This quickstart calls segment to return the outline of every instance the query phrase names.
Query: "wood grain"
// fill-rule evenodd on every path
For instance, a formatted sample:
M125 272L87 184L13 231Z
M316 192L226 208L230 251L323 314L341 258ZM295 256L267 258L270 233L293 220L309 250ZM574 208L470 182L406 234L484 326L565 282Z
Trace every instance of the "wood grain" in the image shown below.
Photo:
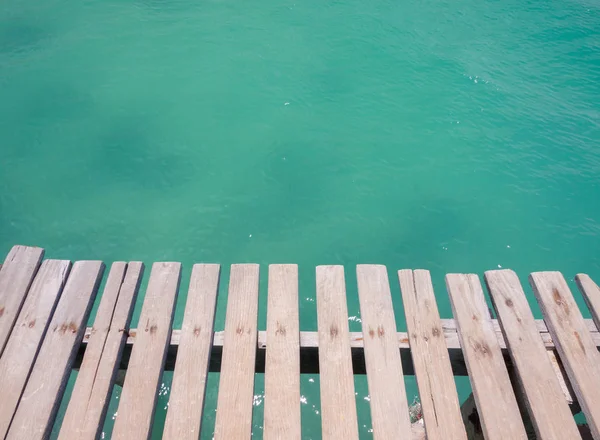
M228 300L226 316L223 351L214 438L216 440L236 440L249 439L251 435L255 359L257 347L258 289L259 285L259 266L255 264L240 264L231 266Z
M453 313L457 323L459 336L465 359L484 435L487 440L508 440L527 439L526 433L499 344L491 320L481 285L477 276L472 274L448 274L445 279L450 296Z
M62 424L59 439L86 439L93 440L97 437L104 421L115 376L120 360L143 271L143 264L138 262L129 263L115 262L112 266L101 298L88 345Z
M371 416L373 427L373 438L378 439L409 439L411 435L411 427L401 362L400 353L396 345L395 337L397 332L387 270L385 266L377 265L357 265L357 277L362 326L364 337L364 351L370 399Z
M74 264L49 326L35 363L6 438L11 440L22 439L32 440L46 438L50 431L70 373L72 364L85 329L85 323L90 311L104 268L103 263L98 261L79 261Z
M200 432L209 362L213 337L213 327L220 273L220 264L197 264L193 266L181 332L181 341L177 355L163 437L164 440L198 440Z
M44 253L43 249L35 247L18 246L14 246L8 254L0 271L0 355L2 354L27 293L41 262Z
M566 402L554 369L535 324L534 318L517 275L512 270L486 271L485 279L506 340L514 367L525 396L525 403L537 436L546 440L578 439L578 431L572 415Z
M264 440L286 439L295 440L301 440L300 379L299 324L298 284L298 265L269 265L267 323L267 339L269 346L266 352L265 381Z
M41 265L25 301L5 349L0 359L0 388L2 392L2 405L0 405L0 438L4 439L24 388L50 320L65 283L70 266L70 261L45 260Z
M180 263L169 262L153 264L147 289L139 320L141 328L136 343L133 348L118 408L118 413L113 430L112 438L116 440L137 440L148 439L151 431L159 384L162 374L167 347L170 336L175 302L177 295L180 281L181 267Z
M582 316L564 278L560 272L538 272L530 274L530 281L562 362L584 413L594 438L600 438L600 355L587 329Z
M419 392L426 432L428 440L451 439L467 440L466 430L463 423L453 374L432 284L429 272L424 270L400 270L398 274L403 301L412 356Z
M358 439L358 428L349 333L344 270L342 266L317 266L316 272L319 358L322 425L322 439L327 440L351 440Z
M600 328L600 288L587 274L578 274L575 278L576 283L583 296L590 311L596 327Z

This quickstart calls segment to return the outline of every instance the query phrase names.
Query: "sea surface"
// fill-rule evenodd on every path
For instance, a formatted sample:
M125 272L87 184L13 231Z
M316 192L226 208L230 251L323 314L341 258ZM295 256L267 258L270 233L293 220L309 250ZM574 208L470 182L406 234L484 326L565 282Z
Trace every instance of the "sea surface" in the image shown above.
M315 265L340 264L346 268L350 330L361 331L354 266L358 263L380 263L388 266L399 330L406 329L396 274L400 268L427 268L432 274L442 317L452 316L442 276L448 272L476 272L502 267L518 271L536 314L540 314L526 282L529 271L561 270L570 281L577 272L586 272L600 281L600 0L426 0L420 1L192 0L4 0L0 6L0 254L5 255L14 243L42 246L50 258L118 260L140 260L147 263L146 282L152 261L181 261L184 269L174 326L180 327L192 263L221 262L223 278L215 328L223 329L229 265L243 261L261 263L260 329L265 329L267 263L299 263L301 329L316 330ZM319 377L305 375L301 379L303 438L320 439ZM361 439L372 438L366 378L355 378ZM219 374L210 374L202 439L212 439ZM152 438L160 438L168 403L171 373L164 373ZM256 375L253 438L262 438L264 376ZM102 436L109 438L118 407L120 389L116 386ZM409 402L419 394L413 377L405 377ZM471 392L467 378L456 379L461 400ZM136 324L143 295L142 290L134 318Z

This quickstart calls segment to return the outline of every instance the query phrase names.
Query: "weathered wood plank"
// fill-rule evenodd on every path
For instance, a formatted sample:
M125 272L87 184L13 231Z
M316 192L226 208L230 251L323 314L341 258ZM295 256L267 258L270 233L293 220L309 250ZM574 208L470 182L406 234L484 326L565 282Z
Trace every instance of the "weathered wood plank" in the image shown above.
M139 440L149 438L152 425L157 396L157 392L162 374L167 345L170 337L175 303L179 286L181 270L181 263L153 263L147 290L139 320L140 326L143 331L138 332L137 340L133 349L118 408L118 413L113 430L112 438L116 440Z
M385 266L379 265L357 265L357 277L362 326L364 337L364 351L370 400L371 415L373 427L373 438L378 439L409 439L411 435L411 425L409 415L400 354L395 340L397 332L387 270Z
M481 285L477 276L472 274L448 274L445 279L450 296L453 313L457 323L459 336L481 422L484 435L487 440L508 440L527 439L526 433L499 344L491 320Z
M600 288L587 274L578 274L575 278L576 283L583 295L587 305L592 315L592 317L597 328L600 328Z
M108 406L108 402L124 344L143 270L143 264L138 262L127 263L115 261L111 268L101 299L94 323L93 330L83 362L81 366L61 428L59 439L87 439L92 440L98 437Z
M7 439L14 440L18 439L29 440L46 438L50 431L66 384L77 349L85 330L85 322L89 314L104 268L103 263L98 261L79 261L74 264L46 334L8 433Z
M514 367L519 378L519 383L525 394L525 403L537 436L545 440L578 439L578 431L572 415L566 402L554 369L535 324L534 318L517 275L512 270L498 270L485 272L485 279L506 340Z
M181 332L181 343L178 350L167 414L163 436L163 440L198 440L200 432L208 368L213 336L213 327L220 273L220 264L197 264L193 266Z
M300 378L299 323L298 284L298 265L269 265L267 322L267 339L270 347L266 352L265 381L264 440L286 439L295 440L301 440Z
M358 439L358 427L352 366L345 283L343 266L317 266L316 271L319 359L321 400L322 428L322 439L327 440L336 440L340 439L349 440Z
M0 271L0 354L2 354L27 293L41 262L44 253L43 249L35 247L18 246L14 246L8 254Z
M412 357L418 386L426 432L428 440L449 439L467 439L466 431L463 423L453 374L432 284L429 272L425 270L400 270L398 274L405 312L408 334L410 341Z
M70 261L44 260L33 282L5 349L0 359L0 390L2 390L2 405L0 405L0 438L4 439L24 388L28 377L45 334L51 317L66 280L70 265Z
M530 274L530 281L556 347L572 385L590 428L595 438L600 438L600 356L592 339L576 303L564 278L560 272L539 272Z
M223 351L214 438L216 440L238 440L250 438L251 432L254 380L254 371L257 342L258 296L259 278L259 266L255 264L237 264L231 266L228 301L225 326Z

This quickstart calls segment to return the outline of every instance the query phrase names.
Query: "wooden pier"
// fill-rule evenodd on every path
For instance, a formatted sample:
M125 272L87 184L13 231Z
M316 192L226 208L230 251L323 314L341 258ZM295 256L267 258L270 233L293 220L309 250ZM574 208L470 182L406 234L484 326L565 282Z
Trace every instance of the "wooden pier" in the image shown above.
M199 439L208 371L221 371L214 440L234 440L251 438L254 374L265 374L264 439L303 439L300 406L300 373L320 373L322 437L327 440L359 439L353 375L367 374L374 439L461 439L514 440L530 438L549 440L582 439L572 413L582 409L593 438L600 440L600 288L585 274L575 278L594 320L584 319L562 274L555 272L537 272L529 278L545 320L535 320L516 274L508 269L485 272L484 279L497 319L492 319L478 275L450 274L445 277L454 319L442 320L439 315L434 292L428 270L398 270L401 297L392 298L386 266L360 264L356 269L363 332L349 333L344 267L336 266L316 267L317 332L299 332L298 269L297 265L269 265L268 270L267 328L258 330L259 266L254 264L231 265L224 332L213 332L220 271L217 264L194 264L181 329L171 330L181 274L180 263L153 263L137 329L128 328L144 270L142 262L112 263L103 289L93 327L85 328L105 268L101 261L44 260L41 248L14 246L0 270L0 439L48 439L72 368L80 369L60 430L59 439L95 439L100 435L113 385L125 375L112 439L149 439L163 369L174 370L163 439ZM415 374L421 400L423 424L411 424L403 376ZM468 375L473 389L471 404L460 407L453 375ZM403 301L408 333L397 332L393 301Z

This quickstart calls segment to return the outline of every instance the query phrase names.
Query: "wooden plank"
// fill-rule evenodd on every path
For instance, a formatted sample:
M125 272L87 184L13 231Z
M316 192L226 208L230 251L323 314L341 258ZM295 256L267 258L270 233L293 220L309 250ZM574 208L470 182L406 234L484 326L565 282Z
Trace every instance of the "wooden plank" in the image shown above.
M258 296L259 278L259 265L253 264L237 264L231 266L230 278L224 337L224 342L214 436L214 440L233 440L250 439L251 433L254 380L254 371L257 342Z
M595 438L600 438L600 356L584 322L583 318L564 278L560 272L539 272L530 274L530 281L539 304L559 354L590 428Z
M459 402L447 347L443 335L443 331L429 271L423 270L400 270L398 273L413 361L419 392L426 432L428 440L449 439L467 439L466 432L462 419Z
M50 324L8 433L7 439L14 440L18 439L29 440L46 438L50 431L64 391L65 386L71 371L72 364L85 329L85 323L90 311L104 268L103 263L98 261L79 261L74 264Z
M41 266L27 296L5 349L0 359L0 390L2 390L2 404L0 408L0 438L4 439L24 388L28 377L45 334L51 317L61 293L70 267L70 261L45 260Z
M319 359L321 400L322 428L322 439L327 440L342 439L347 440L358 439L358 428L352 365L344 273L343 266L317 266L316 271Z
M578 274L575 278L576 283L581 292L592 315L596 327L600 328L600 288L587 274Z
M102 427L120 358L124 346L128 327L143 271L143 264L138 262L128 263L116 262L112 265L100 302L86 353L77 378L61 428L59 439L96 439Z
M395 336L397 331L387 271L386 267L381 265L357 265L357 277L362 326L364 337L364 351L370 399L371 416L373 427L373 438L378 439L409 439L411 435L411 425L409 415L400 354L395 342Z
M26 295L37 271L44 253L43 249L35 247L18 246L14 246L8 254L0 272L0 355L3 352Z
M220 264L197 264L193 266L181 334L181 343L178 350L167 414L163 436L163 440L198 440L201 429L201 424L209 362L212 345L214 319L219 282Z
M578 439L578 431L573 417L565 400L557 376L535 324L534 318L517 275L512 270L497 270L485 272L485 279L504 334L519 382L525 394L525 403L537 436L545 440Z
M170 336L174 310L174 306L178 291L180 279L181 263L153 263L139 322L143 331L138 332L137 340L132 352L118 408L118 413L113 430L112 438L116 440L125 440L148 439L151 431L159 384L162 374L167 347Z
M269 265L267 322L267 340L270 348L266 351L265 381L264 440L284 439L301 440L300 378L299 321L298 286L298 265Z
M484 435L487 440L514 440L527 438L523 423L497 338L491 320L481 285L477 276L472 274L448 274L445 279L450 296L453 313L457 322L459 336L474 396L478 409Z

